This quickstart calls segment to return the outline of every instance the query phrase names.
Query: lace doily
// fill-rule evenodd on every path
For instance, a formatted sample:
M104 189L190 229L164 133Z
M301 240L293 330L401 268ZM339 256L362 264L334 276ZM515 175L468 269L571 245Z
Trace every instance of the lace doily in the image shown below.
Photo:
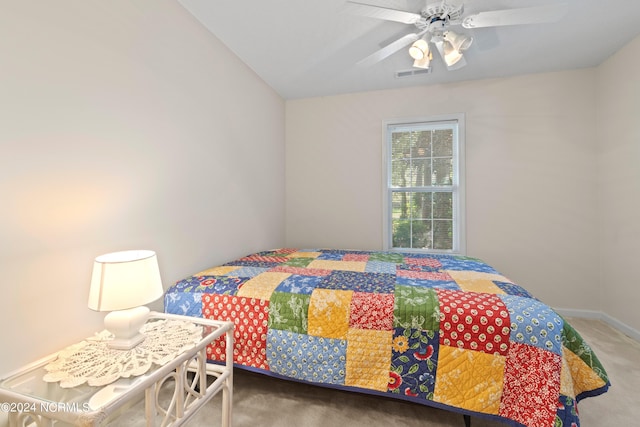
M108 341L113 339L113 335L106 330L98 333L93 337L62 350L54 361L45 366L47 373L42 379L47 382L60 382L61 388L70 388L86 383L91 386L102 386L112 383L118 379L141 375L147 372L153 364L163 365L174 359L176 355L195 346L202 338L202 327L193 323L177 320L160 320L147 323L141 329L141 333L146 334L146 339L137 346L129 350L110 349L107 345Z

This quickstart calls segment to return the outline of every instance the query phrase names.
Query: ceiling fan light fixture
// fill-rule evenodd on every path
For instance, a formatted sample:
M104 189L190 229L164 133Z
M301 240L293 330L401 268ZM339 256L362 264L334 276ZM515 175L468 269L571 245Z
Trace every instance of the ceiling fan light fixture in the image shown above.
M534 7L512 8L493 10L482 10L470 15L464 15L464 4L467 0L421 0L426 2L426 7L417 13L394 9L363 3L370 0L345 0L349 7L358 15L411 25L416 28L413 33L407 34L385 46L358 62L358 65L372 65L408 47L408 53L414 61L414 69L408 71L408 74L429 72L434 49L449 71L461 69L467 65L467 58L462 54L474 43L471 36L450 31L449 28L458 25L465 29L522 25L557 22L567 14L569 9L566 0L562 0L556 4Z
M443 58L447 66L451 67L457 63L462 59L463 55L459 50L456 50L448 40L445 40L443 44L444 55Z
M413 67L418 68L424 69L428 69L430 67L430 63L432 58L432 56L431 52L430 52L421 59L415 59L414 64L413 62Z
M473 41L473 38L469 36L458 34L452 31L447 31L444 35L444 39L451 44L452 48L458 52L462 52L468 49L471 45Z
M429 56L429 47L428 42L424 39L419 39L413 43L409 49L409 53L412 58L417 61Z

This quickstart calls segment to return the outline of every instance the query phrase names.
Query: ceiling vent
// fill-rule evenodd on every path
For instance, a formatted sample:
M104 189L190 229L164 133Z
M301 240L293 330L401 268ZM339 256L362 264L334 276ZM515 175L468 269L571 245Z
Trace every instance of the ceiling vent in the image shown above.
M414 76L419 75L427 74L431 73L431 69L430 67L428 68L420 68L407 70L399 71L395 72L395 77L398 78L402 78Z

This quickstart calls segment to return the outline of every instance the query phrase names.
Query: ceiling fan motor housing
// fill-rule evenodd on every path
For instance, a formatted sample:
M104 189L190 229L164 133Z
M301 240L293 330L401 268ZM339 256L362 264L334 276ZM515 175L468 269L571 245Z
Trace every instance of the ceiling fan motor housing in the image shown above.
M443 2L428 4L420 13L422 18L416 21L414 25L421 31L444 31L448 26L451 20L452 21L456 22L460 20L463 13L464 4L452 5Z

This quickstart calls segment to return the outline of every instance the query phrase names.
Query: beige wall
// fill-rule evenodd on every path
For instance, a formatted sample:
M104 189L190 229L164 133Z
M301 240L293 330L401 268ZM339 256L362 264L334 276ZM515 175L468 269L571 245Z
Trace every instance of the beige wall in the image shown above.
M603 311L640 332L640 311L637 306L640 301L640 279L636 270L640 260L640 128L638 124L640 112L640 38L639 36L598 68L598 145L600 158L601 194L602 203L600 224L602 235L599 253L602 272L601 278Z
M49 1L23 0L3 3L0 20L0 270L2 274L0 305L0 374L6 372L91 334L100 324L103 316L86 308L93 257L110 251L144 248L157 251L165 287L193 272L253 251L283 245L284 227L284 101L174 0L65 0Z
M382 244L382 122L390 119L457 113L466 114L466 176L467 254L482 258L553 306L595 310L600 307L598 285L598 245L599 215L597 201L596 72L590 69L482 81L286 101L286 241L289 246L380 249Z
M183 9L171 0L63 0L52 2L25 0L3 4L0 20L0 198L0 267L3 277L0 305L0 337L5 351L0 352L0 372L5 372L87 335L99 327L102 316L85 308L93 256L114 250L145 248L157 250L165 286L196 270L252 251L283 245L379 249L382 243L381 125L389 119L464 112L467 120L467 253L483 258L554 306L603 311L639 330L638 294L633 267L638 250L638 165L640 145L635 123L639 114L638 39L597 69L291 101L285 103Z

